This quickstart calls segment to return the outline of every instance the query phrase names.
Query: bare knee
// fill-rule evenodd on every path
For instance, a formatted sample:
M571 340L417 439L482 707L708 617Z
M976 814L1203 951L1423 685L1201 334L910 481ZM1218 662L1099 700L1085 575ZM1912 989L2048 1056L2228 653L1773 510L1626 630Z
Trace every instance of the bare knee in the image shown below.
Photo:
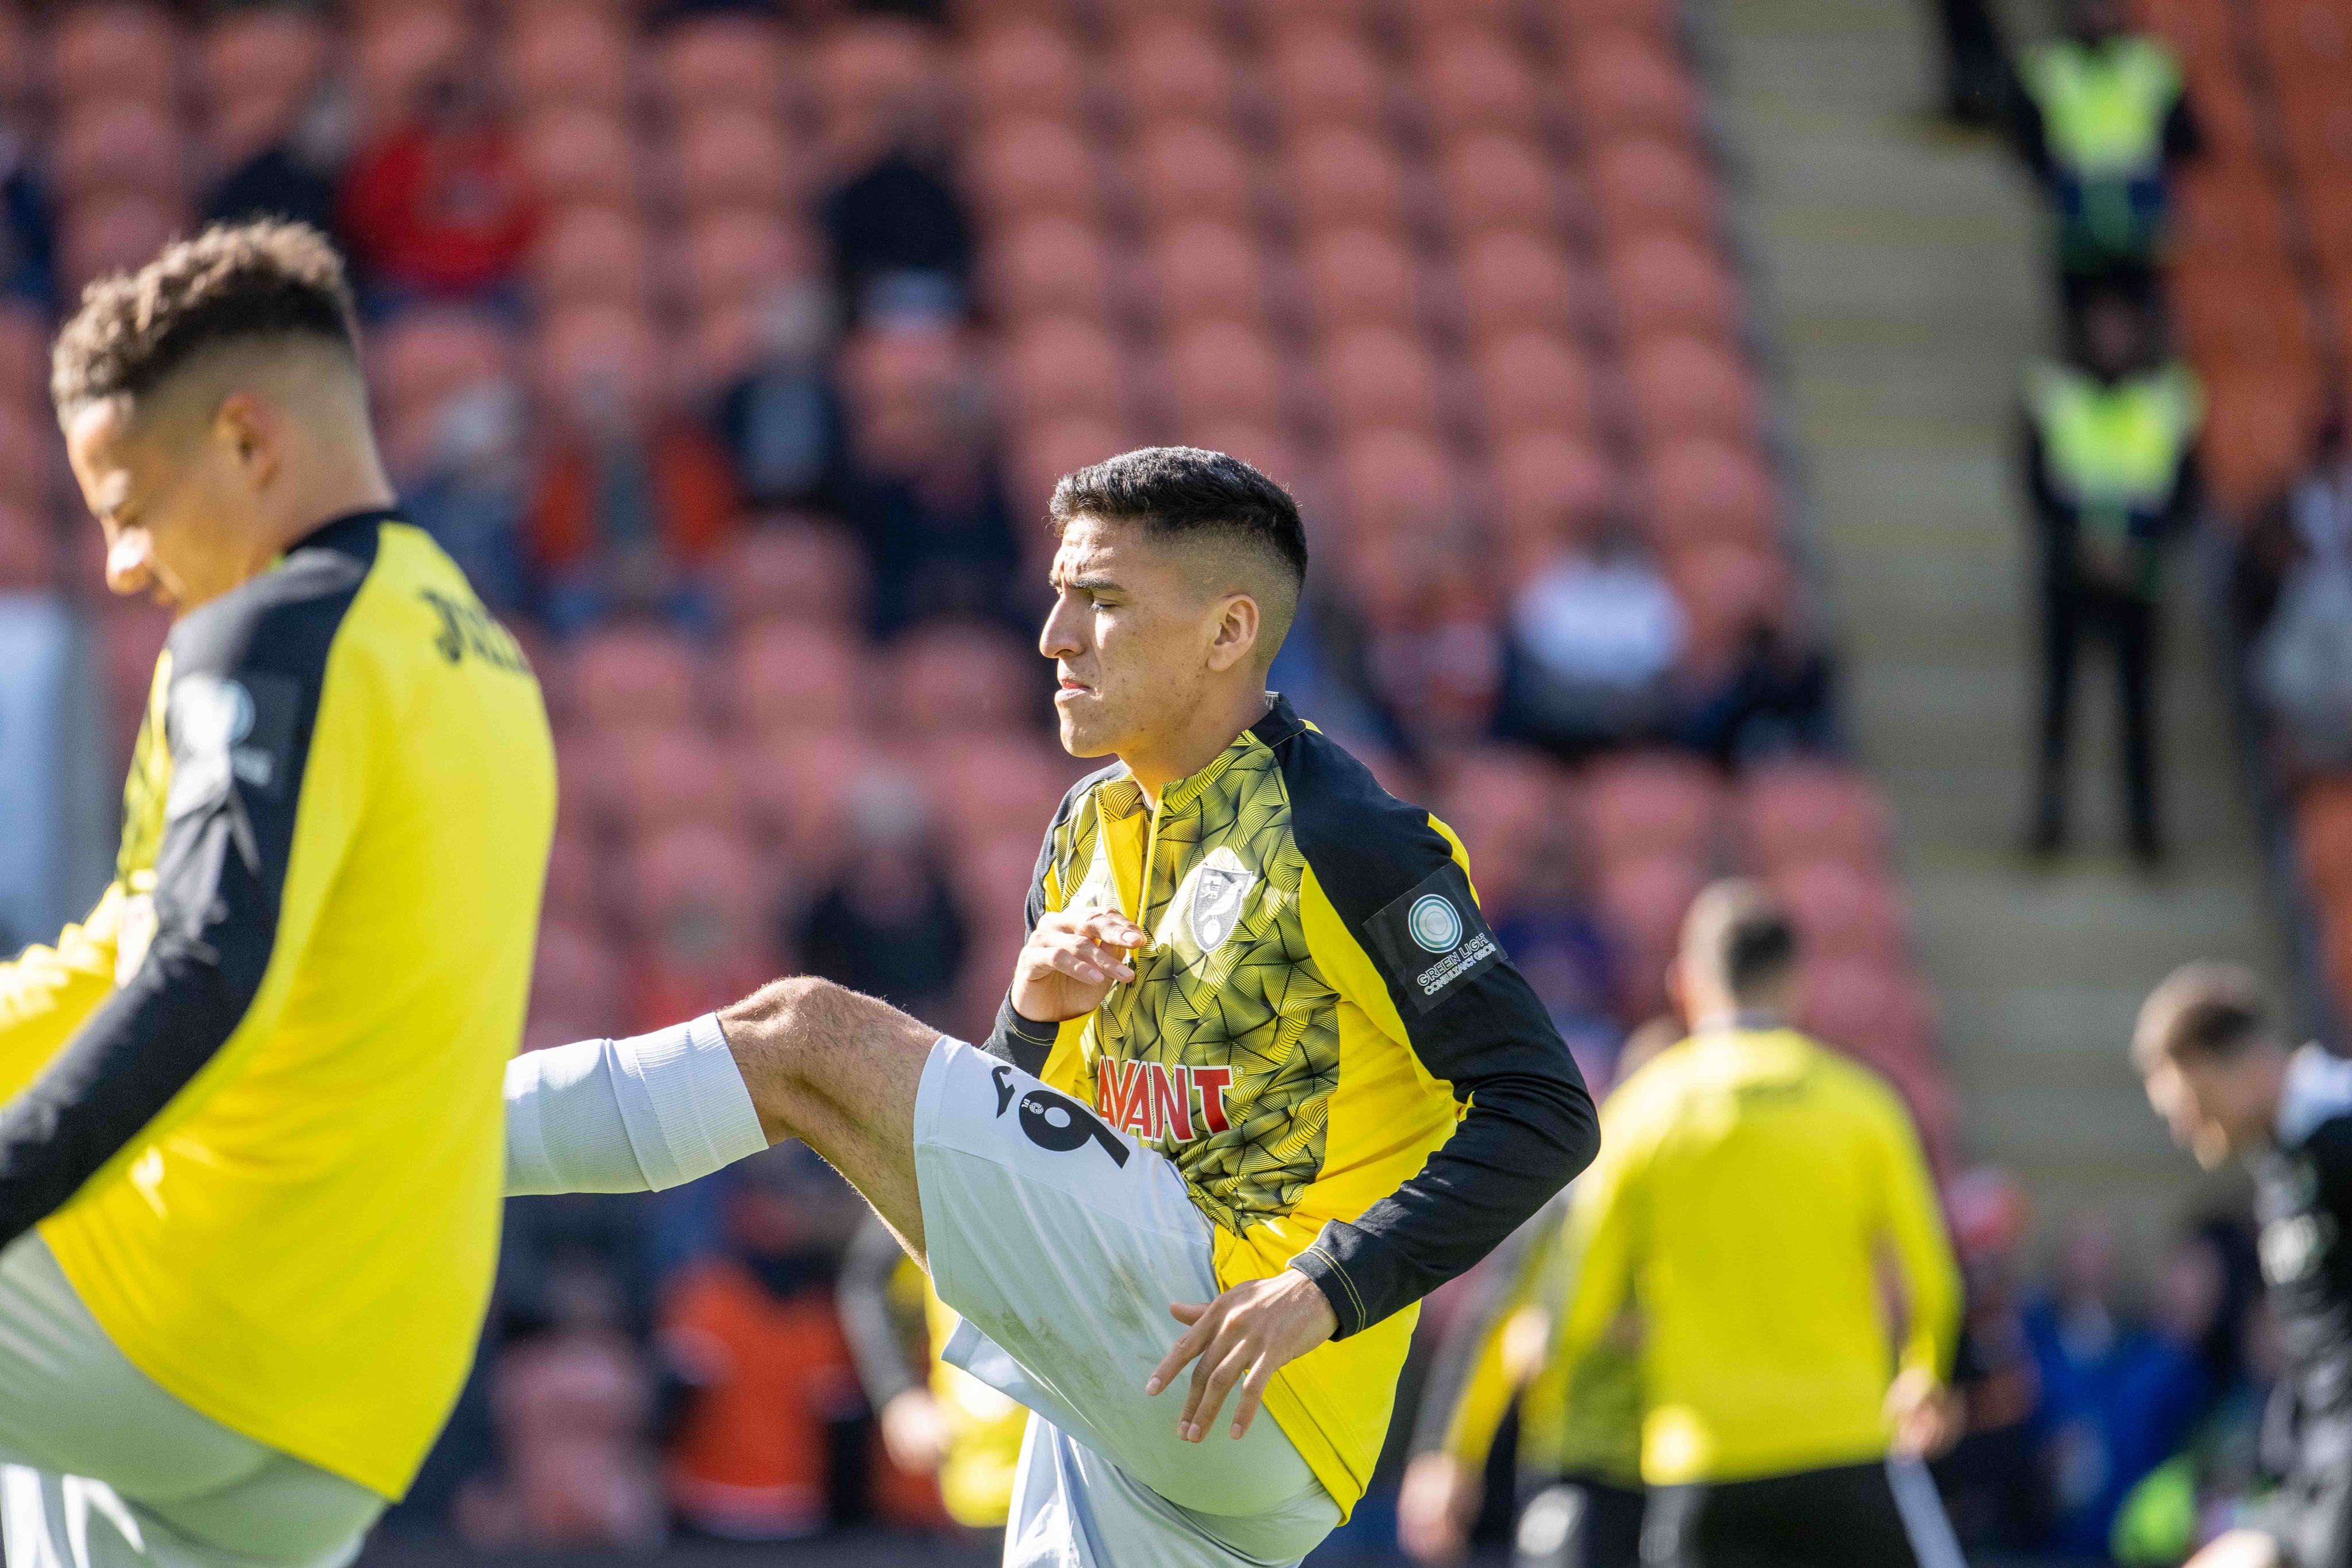
M902 1082L910 1105L912 1087L937 1033L888 1004L815 977L781 978L718 1013L721 1029L771 1141L809 1136L845 1107L880 1106L896 1099Z

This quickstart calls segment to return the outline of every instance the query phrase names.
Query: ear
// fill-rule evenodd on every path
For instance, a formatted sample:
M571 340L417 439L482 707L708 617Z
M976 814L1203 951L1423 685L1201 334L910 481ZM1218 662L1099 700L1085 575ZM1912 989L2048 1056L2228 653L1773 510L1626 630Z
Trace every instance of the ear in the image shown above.
M1671 1009L1681 1020L1685 1030L1693 1027L1693 1022L1687 986L1681 958L1678 955L1668 960L1664 977L1664 991Z
M1225 595L1218 603L1207 658L1210 670L1222 674L1250 659L1255 648L1260 628L1259 610L1254 599L1243 592Z
M213 422L212 435L245 475L252 489L266 489L277 477L283 463L282 441L283 425L275 410L251 392L232 392L224 398Z

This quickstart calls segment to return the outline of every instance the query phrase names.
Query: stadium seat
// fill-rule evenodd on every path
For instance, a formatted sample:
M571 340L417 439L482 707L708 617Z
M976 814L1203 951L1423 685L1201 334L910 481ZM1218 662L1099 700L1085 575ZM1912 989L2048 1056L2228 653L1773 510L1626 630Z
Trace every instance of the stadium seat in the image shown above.
M692 310L698 312L763 302L785 283L818 277L820 271L819 243L805 226L766 209L736 207L698 214L688 228L678 260L683 296Z
M1044 825L1051 821L1062 796L1082 769L1045 738L1036 721L1045 714L1046 665L1031 649L1017 649L1031 699L1016 720L983 728L978 726L933 731L934 740L918 753L918 769L947 849L960 860L970 848L1004 840L1027 840L1028 858L1014 872L1019 880L999 893L1018 905L1025 900L1029 875Z
M368 368L374 403L389 423L418 411L436 409L456 392L513 373L516 349L508 328L488 314L457 307L420 307L404 311L373 330L366 340Z
M1129 193L1150 221L1161 226L1201 220L1245 227L1252 221L1253 197L1249 162L1234 136L1200 120L1176 120L1152 122L1140 133L1129 163Z
M1321 330L1328 334L1357 327L1374 326L1412 329L1419 319L1422 274L1412 256L1387 231L1368 227L1329 229L1313 235L1304 256L1304 277L1307 310Z
M605 1027L572 1038L593 1038L600 1033L609 1034L619 1022L621 967L619 952L588 922L589 908L554 899L554 876L551 874L548 902L549 915L540 926L530 998L530 1015L560 1013L570 1019L608 1020ZM576 840L569 848L578 853Z
M1124 423L1124 408L1113 406L1107 416L1104 409L1039 420L1023 426L1015 442L1011 506L1015 517L1043 517L1055 484L1061 476L1137 444ZM1040 530L1024 530L1024 544L1041 552L1038 562L1050 554L1051 538Z
M52 157L59 194L70 204L95 197L128 195L177 202L182 196L186 178L184 163L184 137L166 109L130 98L107 98L69 106L57 134Z
M633 110L635 88L631 39L616 19L598 15L593 9L568 8L538 10L518 22L502 44L501 61L514 99L526 112L561 107L577 107L623 116Z
M670 367L664 352L667 342L643 313L610 304L575 307L550 319L536 336L532 373L535 391L552 406L567 406L586 388L597 387L625 410L649 408L658 391L669 384Z
M625 858L626 911L639 935L651 933L683 917L707 922L730 936L745 936L762 915L760 874L750 845L742 836L709 824L686 824L650 834L634 843ZM653 1025L693 1015L689 1012L668 1015ZM746 993L740 991L711 1005L722 1005ZM761 976L751 983L755 986L770 977Z
M1714 240L1719 214L1719 195L1713 177L1704 163L1685 147L1653 137L1639 136L1617 139L1600 146L1590 160L1595 197L1611 233L1622 236L1662 226L1706 242Z
M1906 959L1907 930L1900 898L1881 869L1857 867L1845 860L1812 860L1780 865L1770 872L1770 883L1797 931L1801 952L1810 960L1855 956L1897 969Z
M1677 0L1553 0L1549 8L1571 46L1599 33L1619 29L1636 29L1663 39L1677 36L1681 23Z
M1035 729L1049 715L1045 663L1023 640L1000 626L944 622L919 628L902 636L892 647L886 688L890 692L889 720L894 730L919 740L934 741Z
M782 730L764 740L744 736L735 756L740 788L752 828L779 847L797 873L812 881L837 864L850 845L850 802L876 756L869 743L852 727L823 730Z
M1295 19L1286 8L1270 18L1275 29L1267 59L1276 104L1285 120L1297 131L1330 125L1376 131L1385 117L1392 88L1388 68L1355 30L1322 21Z
M179 83L179 31L163 5L122 3L86 3L64 6L58 12L50 40L50 68L57 102L67 105L87 104L109 99L140 101L161 109L174 103Z
M0 498L0 591L46 592L58 585L58 562L60 552L54 529L47 523L45 507L29 507L14 498Z
M362 18L358 28L354 78L361 133L373 136L386 132L409 116L424 84L439 74L461 68L479 44L476 31L455 9L436 5L419 5L389 10Z
M1474 130L1496 130L1525 134L1538 128L1539 98L1536 79L1520 52L1495 30L1475 25L1445 26L1423 40L1418 62L1419 103L1442 136Z
M2258 264L2231 267L2207 266L2186 270L2174 280L2172 298L2183 346L2197 361L2225 361L2256 363L2302 357L2315 339L2301 282L2286 267Z
M1836 861L1875 872L1885 867L1889 834L1885 806L1875 789L1857 771L1828 762L1804 759L1768 763L1747 771L1736 798L1747 862L1764 872L1811 861Z
M1796 1019L1806 1031L1891 1080L1907 1099L1937 1080L1932 1008L1917 984L1899 967L1858 955L1808 955L1800 961Z
M2306 346L2289 346L2275 358L2201 360L2197 363L2208 401L2207 420L2199 448L2210 493L2224 518L2242 519L2252 508L2276 497L2308 459L2308 440L2324 403L2317 370Z
M1420 338L1386 327L1360 327L1339 335L1328 344L1321 359L1322 394L1337 429L1343 431L1385 426L1436 430L1445 422L1436 361Z
M594 763L604 772L605 801L612 823L627 838L635 838L688 824L712 827L731 834L742 831L745 818L739 777L726 752L707 734L698 728L642 725L599 732L589 738Z
M1593 361L1562 332L1530 329L1503 334L1480 342L1475 359L1475 375L1483 420L1490 438L1500 442L1520 434L1539 431L1590 438L1599 427L1600 397Z
M1276 426L1229 419L1180 427L1175 435L1179 441L1234 455L1281 483L1301 499L1303 509L1313 511L1318 491L1315 476L1307 467L1297 447Z
M970 162L975 174L974 193L997 222L1050 214L1091 219L1101 204L1100 174L1093 149L1067 122L1046 117L1002 121L986 131Z
M1629 28L1583 36L1577 40L1570 63L1571 90L1579 117L1590 134L1604 140L1640 135L1686 142L1695 138L1699 123L1696 91L1688 68L1678 54L1654 36Z
M50 343L54 329L44 314L37 308L24 301L0 301L0 404L20 403L47 412Z
M1265 335L1234 322L1207 322L1181 334L1170 346L1164 360L1168 394L1173 414L1185 426L1202 426L1223 420L1280 427L1291 404L1290 370Z
M2289 261L2287 206L2277 185L2264 171L2240 162L2225 164L2192 166L2179 181L2171 217L2173 237L2183 269L2200 272L2210 267L2283 270Z
M634 215L612 207L587 206L553 214L543 223L532 247L529 267L530 289L535 307L546 312L585 304L610 304L640 310L650 305L651 263L644 226Z
M1735 444L1752 442L1759 434L1762 416L1760 397L1750 368L1718 341L1684 334L1633 340L1627 355L1627 383L1638 429L1651 443L1687 434L1712 436Z
M1639 339L1671 331L1689 331L1728 340L1739 329L1743 311L1738 286L1717 251L1671 230L1644 229L1613 238L1606 257L1609 285L1619 319L1629 338Z
M1393 230L1406 214L1403 183L1395 159L1381 142L1359 128L1325 125L1309 131L1296 140L1287 164L1297 210L1309 230L1354 226Z
M134 270L147 263L170 239L188 230L188 214L182 202L147 195L120 194L94 198L76 204L64 218L59 251L61 280L66 296L75 298L89 281L108 273Z
M1517 904L1525 873L1548 841L1560 840L1570 831L1571 785L1558 767L1538 751L1502 745L1486 745L1466 752L1448 766L1438 800L1439 814L1461 839L1468 853L1479 897L1490 918Z
M1673 954L1683 918L1706 880L1700 864L1670 853L1605 860L1597 878L1596 904L1602 922L1618 945L1622 959L1620 974L1621 996L1630 1010L1639 1016L1650 1016L1665 1009L1664 970Z
M51 495L51 483L59 453L55 423L21 407L0 405L0 500L28 513L46 513Z
M1118 271L1101 232L1090 225L1065 216L1049 215L1026 219L992 237L984 256L985 287L992 307L1007 322L1064 313L1108 323L1113 313L1114 276Z
M573 825L566 815L562 783L559 779L559 816L551 844L542 904L547 921L553 923L573 923L592 929L600 921L602 905L599 858L593 835L583 826Z
M1572 269L1559 243L1526 231L1500 230L1472 236L1460 249L1458 267L1463 310L1475 335L1483 338L1525 329L1577 331L1593 317L1594 293L1590 280Z
M2326 777L2305 788L2294 802L2294 825L2296 865L2315 902L2326 909L2352 909L2352 776Z
M1495 449L1491 465L1494 507L1513 580L1519 580L1560 550L1592 538L1621 502L1616 468L1601 448L1586 440L1562 432L1529 430L1504 441Z
M604 204L635 210L645 189L640 143L625 122L612 115L587 109L562 109L534 118L523 127L523 162L536 196L551 206Z
M1790 614L1792 588L1790 564L1778 552L1721 541L1679 549L1666 558L1667 577L1685 610L1687 622L1685 666L1703 678L1717 678L1732 667L1742 650L1758 632L1785 628Z
M1148 281L1147 298L1166 330L1221 320L1255 326L1267 316L1268 283L1263 256L1244 229L1222 222L1193 222L1158 230L1145 252L1143 277Z
M1468 235L1493 229L1518 228L1539 234L1553 232L1560 222L1558 183L1551 166L1528 137L1489 129L1454 138L1445 145L1440 167L1440 181L1452 226L1456 234Z
M564 683L570 716L587 731L614 730L646 725L689 727L699 721L701 707L699 659L692 646L676 634L644 626L622 625L593 632L582 637L564 660Z
M793 65L781 29L752 10L703 10L674 22L660 34L653 53L660 94L675 112L709 113L732 110L772 119L784 113L795 90Z
M1000 121L1021 116L1042 114L1074 120L1081 110L1087 68L1067 34L1057 27L1032 19L988 25L977 35L963 57L964 69L976 107L984 120Z
M696 110L677 122L668 164L669 193L685 214L734 207L794 212L805 199L810 172L773 118L735 106Z
M337 38L320 16L292 6L261 6L234 10L209 21L203 33L198 68L215 154L232 160L250 155L290 124L318 89Z
M1358 535L1428 528L1453 516L1460 502L1461 483L1455 464L1436 441L1422 432L1385 429L1358 432L1346 437L1339 446L1335 476L1344 526Z
M864 119L887 140L891 132L919 122L927 110L942 102L946 95L937 31L908 16L854 12L818 33L812 55L816 103L829 135Z
M1603 862L1665 858L1706 867L1715 863L1725 808L1725 788L1720 775L1694 758L1669 752L1638 752L1602 757L1581 769L1581 810L1585 836L1596 859Z
M1759 549L1778 548L1778 492L1769 474L1749 448L1699 435L1665 438L1653 444L1643 465L1648 501L1646 518L1651 539L1661 549L1671 550L1710 542L1724 542Z
M1007 403L1023 423L1034 423L1064 415L1099 415L1123 408L1129 382L1129 360L1118 340L1101 327L1075 317L1055 317L1025 323L1005 336L1000 363L1001 387Z
M739 732L747 737L853 729L866 718L866 652L851 629L797 620L768 622L745 630L728 653L729 711Z
M857 540L844 528L824 521L786 517L761 520L739 531L720 550L708 575L727 627L737 635L770 623L834 628L847 632L862 622L869 591L867 560Z
M1195 120L1221 125L1232 115L1234 66L1207 29L1176 17L1147 14L1127 28L1117 47L1120 108L1141 122Z

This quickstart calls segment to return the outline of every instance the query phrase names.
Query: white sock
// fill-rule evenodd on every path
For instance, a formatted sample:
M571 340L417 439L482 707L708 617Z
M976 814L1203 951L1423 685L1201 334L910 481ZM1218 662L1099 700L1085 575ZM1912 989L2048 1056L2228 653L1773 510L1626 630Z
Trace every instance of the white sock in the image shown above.
M507 1192L510 1195L665 1190L709 1174L769 1146L755 1108L712 1013L688 1022L631 1039L590 1040L518 1056L509 1064L505 1085L508 1128Z

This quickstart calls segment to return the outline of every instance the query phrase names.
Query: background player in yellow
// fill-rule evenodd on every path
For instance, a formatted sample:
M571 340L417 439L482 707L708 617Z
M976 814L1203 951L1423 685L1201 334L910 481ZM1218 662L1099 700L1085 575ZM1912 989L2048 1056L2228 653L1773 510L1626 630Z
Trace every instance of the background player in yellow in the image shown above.
M951 1040L874 1000L813 980L785 980L720 1013L633 1041L590 1041L520 1058L509 1074L510 1180L518 1192L653 1186L713 1167L751 1128L806 1139L861 1190L962 1319L944 1357L1032 1409L1005 1542L1008 1564L1276 1564L1302 1558L1360 1497L1379 1452L1419 1299L1492 1249L1591 1157L1594 1113L1564 1041L1480 917L1458 841L1294 713L1264 682L1303 588L1307 549L1296 503L1276 484L1223 454L1154 447L1066 475L1054 496L1055 602L1038 645L1056 664L1062 741L1073 754L1118 758L1070 790L1045 838L1030 898L1031 935L986 1051ZM1182 1398L1158 1399L1192 1366Z
M1687 915L1669 987L1693 1033L1635 1072L1608 1102L1602 1152L1574 1197L1567 1242L1576 1276L1558 1352L1565 1364L1580 1364L1613 1329L1629 1300L1641 1321L1642 1476L1649 1490L1643 1540L1643 1563L1666 1568L1730 1563L1817 1568L1939 1568L1960 1561L1932 1483L1915 1458L1944 1442L1952 1420L1946 1383L1959 1326L1960 1281L1930 1177L1906 1111L1890 1088L1864 1069L1811 1041L1786 1023L1798 953L1790 923L1760 885L1726 881L1705 890ZM1890 1263L1902 1289L1904 1330L1898 1341L1884 1315L1881 1263Z
M497 1080L520 1032L553 808L552 756L538 688L514 643L483 612L458 569L396 513L370 429L351 299L339 258L314 230L254 224L173 246L140 274L95 283L55 346L52 389L76 478L106 538L109 587L159 595L176 610L127 788L119 873L89 920L0 970L0 1535L11 1565L342 1563L387 1500L401 1496L447 1413L471 1359L498 1248L501 1124Z

